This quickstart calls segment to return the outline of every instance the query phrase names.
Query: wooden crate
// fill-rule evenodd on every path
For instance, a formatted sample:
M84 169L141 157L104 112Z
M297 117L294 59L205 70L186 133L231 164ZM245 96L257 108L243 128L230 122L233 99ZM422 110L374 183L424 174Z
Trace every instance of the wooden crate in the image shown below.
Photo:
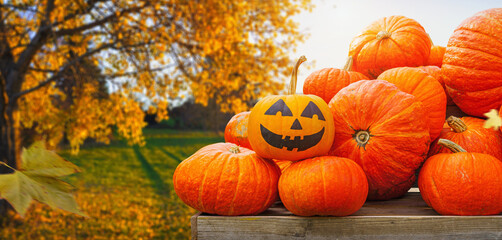
M394 239L502 239L502 215L488 216L440 216L423 202L417 188L413 188L403 198L386 201L369 201L355 214L345 217L301 217L292 215L279 201L267 211L257 216L241 216L235 217L217 216L198 213L191 218L192 230L192 239L216 239L220 240L231 239L245 240L250 239Z

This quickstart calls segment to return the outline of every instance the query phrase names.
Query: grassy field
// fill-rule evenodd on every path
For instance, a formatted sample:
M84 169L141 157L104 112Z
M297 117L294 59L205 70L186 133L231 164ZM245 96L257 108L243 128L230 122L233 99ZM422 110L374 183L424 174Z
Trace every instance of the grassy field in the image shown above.
M60 152L62 156L79 166L83 172L71 176L67 180L76 187L75 194L78 203L83 211L88 214L90 218L84 218L58 210L53 210L38 203L32 205L24 219L16 215L9 216L0 223L0 239L188 239L190 235L190 216L196 212L182 203L177 197L173 189L172 178L176 166L184 159L192 154L200 148L211 143L223 141L223 137L216 133L154 129L145 129L145 135L147 142L145 147L129 146L121 141L114 141L109 145L84 146L76 157L64 151Z

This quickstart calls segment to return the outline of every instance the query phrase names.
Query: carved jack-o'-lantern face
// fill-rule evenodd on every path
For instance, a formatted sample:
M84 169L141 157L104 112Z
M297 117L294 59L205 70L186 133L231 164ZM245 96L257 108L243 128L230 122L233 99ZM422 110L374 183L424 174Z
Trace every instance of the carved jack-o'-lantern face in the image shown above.
M278 95L267 97L257 103L251 112L248 125L248 137L251 145L257 154L265 158L269 158L293 161L326 154L331 146L334 136L334 127L333 118L326 103L319 97L312 95Z

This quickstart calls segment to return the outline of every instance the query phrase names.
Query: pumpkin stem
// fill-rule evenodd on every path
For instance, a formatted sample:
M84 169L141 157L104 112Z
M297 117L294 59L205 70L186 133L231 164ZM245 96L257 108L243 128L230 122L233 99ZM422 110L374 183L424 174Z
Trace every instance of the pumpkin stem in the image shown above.
M390 38L391 37L391 33L387 31L383 30L384 31L381 31L377 34L376 39L379 40L387 38Z
M448 117L446 121L447 121L448 125L455 131L453 132L459 133L463 132L467 130L467 126L461 119L454 116L449 116L451 117Z
M291 77L289 93L289 95L292 95L296 93L296 87L297 81L298 69L301 64L307 60L305 56L301 56L297 61L294 68L293 69Z
M369 141L371 136L372 136L368 131L362 130L360 130L356 132L356 133L352 135L357 144L361 147L365 147L365 146Z
M438 141L438 145L445 147L452 151L453 153L462 152L467 152L461 146L449 140L440 138Z
M240 151L239 146L235 145L231 147L230 146L229 152L236 154L241 152Z
M343 70L348 71L352 71L353 61L353 57L351 56L350 55L347 59L347 60L344 66Z

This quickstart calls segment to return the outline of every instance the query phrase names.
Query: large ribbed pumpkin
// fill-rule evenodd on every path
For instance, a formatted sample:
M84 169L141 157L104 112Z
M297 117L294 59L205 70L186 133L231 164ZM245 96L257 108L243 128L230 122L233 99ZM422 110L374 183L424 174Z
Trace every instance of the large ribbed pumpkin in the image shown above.
M343 69L331 68L326 68L315 71L312 73L305 79L303 87L303 94L312 94L321 97L327 104L335 94L341 89L354 82L365 79L370 79L359 72L351 71L352 65L352 57L349 57L345 66Z
M437 212L443 215L492 215L502 213L502 161L490 155L482 153L468 153L456 144L448 140L440 139L440 143L450 148L454 153L443 153L435 155L427 159L421 170L419 175L418 184L423 200Z
M463 147L466 151L470 152L485 153L494 156L502 161L502 133L499 131L492 128L485 128L483 127L485 120L473 117L467 117L458 118L454 116L450 116L447 121L449 127L443 129L439 137L440 138L452 141ZM431 145L429 152L429 156L431 156L440 153L451 153L451 151L447 148L437 144L435 140Z
M462 22L453 33L448 42L443 60L442 71L447 90L455 103L462 111L470 115L481 117L491 109L499 109L502 103L502 8L495 8L480 12Z
M285 207L295 215L304 216L322 215L341 216L351 215L362 207L366 199L368 192L368 184L365 174L359 165L349 159L345 158L330 156L321 156L297 162L288 167L282 174L279 181L279 191L281 200Z
M415 171L426 158L430 141L426 109L420 101L412 95L399 90L395 85L383 80L362 80L351 84L338 92L328 104L333 114L336 129L335 138L330 154L351 159L358 163L366 173L369 185L368 200L385 200L401 196L409 190L415 180Z
M397 86L400 90L413 95L420 101L421 101L426 109L429 121L430 133L431 141L437 138L442 130L446 116L446 95L440 83L430 75L419 68L405 67L400 67L387 70L378 76L378 79L385 80Z
M199 211L212 214L225 215L256 215L266 210L278 197L277 185L280 174L280 168L270 160L263 159L247 148L239 147L232 143L216 143L204 147L179 164L174 173L173 182L176 193L183 202Z
M350 44L349 55L353 57L353 70L360 72L374 79L384 71L391 68L407 66L414 67L426 64L430 53L431 46L431 42L429 37L422 26L415 20L402 16L392 16L382 18L372 23L362 31L359 35L354 38Z
M245 111L247 112L242 112L235 115L231 118L227 124L224 132L224 136L225 142L235 143L240 146L252 149L248 139L248 132L247 128L249 117L250 111Z
M334 134L334 130L333 117L325 101L318 96L312 95L295 94L297 74L298 66L307 59L302 56L297 63L293 71L289 94L287 95L274 95L265 97L256 104L251 111L248 123L248 138L253 149L259 155L265 158L295 161L316 156L326 155L332 145Z

